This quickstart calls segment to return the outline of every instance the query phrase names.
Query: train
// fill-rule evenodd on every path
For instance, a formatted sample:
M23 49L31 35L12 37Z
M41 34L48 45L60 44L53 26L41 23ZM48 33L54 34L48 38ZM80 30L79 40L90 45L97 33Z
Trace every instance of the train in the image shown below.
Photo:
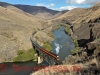
M55 58L56 60L60 61L59 55L58 57L56 54L55 54L46 50L39 45L34 41L32 41L33 45L42 51L51 56Z
M34 32L30 38L34 48L36 48L49 55L55 59L60 63L57 64L62 64L62 62L60 60L59 56L57 56L57 55L53 53L48 51L35 42L32 37L36 32L35 33Z

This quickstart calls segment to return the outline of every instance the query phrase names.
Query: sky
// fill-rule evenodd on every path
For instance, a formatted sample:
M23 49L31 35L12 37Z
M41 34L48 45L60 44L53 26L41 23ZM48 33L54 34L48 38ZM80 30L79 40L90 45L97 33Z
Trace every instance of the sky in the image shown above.
M100 2L100 0L0 0L0 1L9 3L14 4L22 4L36 6L44 6L50 9L57 10L70 10L74 8L87 8L99 2Z

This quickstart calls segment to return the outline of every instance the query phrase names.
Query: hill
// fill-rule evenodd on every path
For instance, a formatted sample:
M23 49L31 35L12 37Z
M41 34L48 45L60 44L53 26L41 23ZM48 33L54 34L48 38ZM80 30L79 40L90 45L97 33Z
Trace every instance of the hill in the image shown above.
M77 20L72 23L93 23L100 22L100 13L99 15L100 11L100 3L97 3L97 4L87 9L85 9L85 12L80 18L76 19Z
M71 22L75 21L75 20L81 16L85 11L85 9L81 8L76 8L74 9L73 9L69 11L57 18L58 19L66 19ZM77 14L78 14L78 15L77 16Z
M10 62L15 55L16 57L17 51L18 50L22 49L21 50L25 49L26 50L30 48L32 48L30 38L31 34L35 31L42 28L42 23L44 22L35 18L34 17L33 15L29 14L28 14L24 12L19 9L15 11L15 8L18 9L15 7L14 6L14 10L12 10L9 8L5 8L0 6L0 61L7 61L9 60Z
M100 11L100 3L99 3L95 4L95 5L91 7L86 9L84 8L76 8L69 11L55 19L56 20L66 20L72 23L73 24L86 23L91 22L95 22L99 21L100 17L100 13L99 15Z
M26 12L25 15L27 12L28 16L30 13L31 14L35 17L39 19L44 19L44 20L56 18L60 16L66 12L67 12L67 10L63 11L60 11L49 9L43 6L34 6L26 5L22 5L18 4L18 5L11 4L4 2L0 2L0 6L1 6L5 8L12 9L10 10L16 11L20 13ZM56 14L57 14L57 15L56 16ZM29 13L29 14L28 14L28 13Z
M45 7L41 6L37 6L23 5L13 5L16 7L22 10L35 16L36 17L44 19L49 19L53 16L59 12L59 11L49 9Z
M70 10L63 10L65 11L61 11L54 15L51 19L54 19L59 17L65 13L69 11Z

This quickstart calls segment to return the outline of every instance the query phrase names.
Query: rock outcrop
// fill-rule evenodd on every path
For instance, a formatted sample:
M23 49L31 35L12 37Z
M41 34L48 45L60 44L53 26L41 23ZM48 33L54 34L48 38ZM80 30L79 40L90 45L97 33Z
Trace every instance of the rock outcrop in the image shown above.
M91 37L90 37L92 41L97 40L95 39L100 39L100 24L96 24L98 25L93 25L95 26L91 28Z

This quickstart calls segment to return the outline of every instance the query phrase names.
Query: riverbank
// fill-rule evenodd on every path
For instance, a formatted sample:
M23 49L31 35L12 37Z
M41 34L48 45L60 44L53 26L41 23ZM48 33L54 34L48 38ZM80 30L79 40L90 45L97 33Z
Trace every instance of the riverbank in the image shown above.
M91 70L92 72L96 72L97 70L98 74L97 75L100 73L100 69L99 71L100 66L99 61L100 63L100 47L99 49L100 44L99 37L100 39L99 35L100 35L99 31L100 33L100 28L99 30L100 25L97 24L99 23L88 23L84 24L77 29L75 30L74 31L73 35L70 35L74 38L77 39L78 45L79 43L79 48L77 53L73 55L71 55L68 57L66 57L65 61L62 62L65 64L74 63L72 64L76 63L83 64L89 63L87 64L88 68L88 69L83 69L87 71L89 75L91 75L92 74L89 72L90 70L91 69L93 70ZM93 73L92 75L94 75L97 73ZM95 66L92 65L94 64ZM92 58L92 62L91 60ZM93 68L94 67L94 69L92 69ZM97 40L99 41L96 41Z
M18 50L17 55L18 56L14 57L13 61L16 62L24 62L32 60L34 61L35 60L36 62L38 57L34 49L33 48L31 49L26 50L28 51L22 50Z

